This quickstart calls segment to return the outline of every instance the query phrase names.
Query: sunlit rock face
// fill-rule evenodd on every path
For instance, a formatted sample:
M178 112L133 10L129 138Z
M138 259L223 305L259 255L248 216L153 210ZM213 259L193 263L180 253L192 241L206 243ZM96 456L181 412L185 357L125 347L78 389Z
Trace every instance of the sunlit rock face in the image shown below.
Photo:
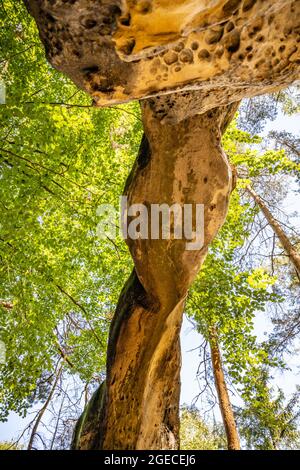
M93 96L95 103L100 106L137 99L159 96L181 91L181 99L175 101L165 96L159 103L153 99L153 109L161 119L178 121L189 115L250 96L271 91L286 85L298 78L300 55L299 46L300 34L300 2L289 0L103 0L25 0L37 22L49 60L55 67L69 75L73 81Z

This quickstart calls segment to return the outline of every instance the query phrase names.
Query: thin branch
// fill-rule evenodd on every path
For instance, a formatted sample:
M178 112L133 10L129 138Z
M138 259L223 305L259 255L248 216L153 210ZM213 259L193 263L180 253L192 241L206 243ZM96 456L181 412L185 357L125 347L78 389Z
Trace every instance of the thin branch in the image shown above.
M28 445L27 450L32 450L35 437L37 434L37 430L43 416L49 404L52 399L54 393L59 379L61 375L63 369L63 365L61 365L59 369L55 380L51 390L47 399L45 403L41 409L38 413L32 430Z

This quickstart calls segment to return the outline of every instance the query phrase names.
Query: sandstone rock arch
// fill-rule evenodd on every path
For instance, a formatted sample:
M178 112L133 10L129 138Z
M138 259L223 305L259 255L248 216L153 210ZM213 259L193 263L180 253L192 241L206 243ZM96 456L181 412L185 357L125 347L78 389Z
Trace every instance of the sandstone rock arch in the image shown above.
M135 99L140 99L145 133L137 159L125 189L126 194L132 203L198 203L205 203L205 240L202 250L186 252L184 240L137 240L128 242L135 265L134 271L123 289L111 327L108 352L106 381L95 394L77 425L73 445L76 449L176 449L179 445L178 431L179 427L180 359L179 334L185 298L189 287L205 257L207 248L225 219L232 185L232 172L221 146L221 136L234 114L242 98L277 90L299 79L300 49L300 2L296 0L151 0L23 0L36 20L48 59L54 67L66 74L93 97L96 106L107 106Z

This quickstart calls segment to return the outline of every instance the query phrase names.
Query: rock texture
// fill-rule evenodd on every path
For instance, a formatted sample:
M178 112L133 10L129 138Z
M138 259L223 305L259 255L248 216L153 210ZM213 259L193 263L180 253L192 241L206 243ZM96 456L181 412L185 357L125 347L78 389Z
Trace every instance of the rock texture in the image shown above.
M162 99L153 101L153 109L159 118L177 120L245 97L273 91L292 82L299 77L300 45L300 2L295 0L101 0L96 2L91 0L25 0L36 19L49 61L91 95L99 106L168 94L181 90L181 100L166 96Z
M299 78L300 2L293 0L24 0L35 19L50 62L93 97L95 105L102 106L138 99L142 100L142 112L145 132L138 157L125 188L129 203L156 204L204 204L205 227L203 248L188 252L185 240L127 240L136 267L121 294L111 327L108 348L106 381L95 394L78 422L74 435L73 449L176 449L179 445L180 346L179 335L185 299L190 285L204 260L208 246L225 220L232 185L232 172L221 146L221 135L235 113L240 98L277 90Z
M83 449L177 449L179 445L180 344L179 339L184 303L188 290L206 255L208 246L225 220L232 186L231 168L220 144L221 134L236 110L234 105L189 118L176 125L162 125L152 112L149 102L142 106L145 133L137 159L125 189L129 204L139 203L150 204L163 204L203 202L205 220L204 243L202 249L195 251L186 251L186 240L127 240L135 265L135 270L123 290L111 327L107 358L108 356L106 388L100 400L96 393L77 428L73 447Z

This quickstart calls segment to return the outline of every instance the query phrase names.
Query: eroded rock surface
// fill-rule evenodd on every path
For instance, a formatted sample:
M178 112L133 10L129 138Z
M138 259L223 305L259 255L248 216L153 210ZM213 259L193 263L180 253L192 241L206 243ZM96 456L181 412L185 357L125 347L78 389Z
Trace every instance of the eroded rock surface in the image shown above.
M205 114L191 117L175 125L163 125L154 115L148 103L143 104L143 118L145 133L137 159L125 189L129 204L142 203L146 205L167 203L171 207L174 203L185 204L204 203L204 244L200 250L186 251L187 239L127 240L136 268L121 294L111 327L109 340L106 387L101 399L93 398L91 406L87 409L78 425L73 447L81 449L177 449L179 445L179 416L180 370L181 359L179 337L185 300L189 288L206 256L208 247L226 218L232 184L232 171L221 146L221 135L236 110L235 106L216 109Z
M294 81L299 76L300 2L295 0L103 0L95 2L91 0L25 0L36 19L49 61L57 68L70 76L73 81L88 92L99 106L162 95L177 91L182 91L180 103L167 96L159 101L154 100L153 109L161 119L179 120L186 117L245 97L273 91Z

